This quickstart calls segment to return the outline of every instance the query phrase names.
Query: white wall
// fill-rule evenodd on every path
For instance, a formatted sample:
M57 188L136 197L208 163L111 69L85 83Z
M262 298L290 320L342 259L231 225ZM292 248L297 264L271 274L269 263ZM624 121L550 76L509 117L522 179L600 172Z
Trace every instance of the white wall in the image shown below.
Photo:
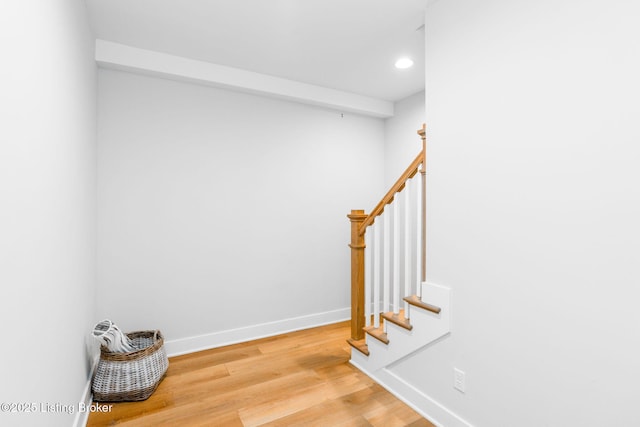
M428 280L453 287L454 321L451 336L395 368L394 372L439 403L476 426L632 426L640 422L636 379L640 378L639 289L640 147L639 114L640 76L640 3L620 0L605 2L497 0L479 2L468 0L442 0L427 8L427 120L430 145L428 201ZM467 392L463 395L452 388L454 365L467 373Z
M84 3L75 1L29 1L25 2L5 2L0 13L0 49L3 65L0 69L0 280L3 293L0 299L0 323L2 327L2 341L0 403L36 403L36 413L0 413L0 424L15 426L70 426L76 415L64 412L42 413L40 404L72 405L76 410L88 378L88 364L86 340L93 324L95 273L95 211L96 71L93 56L93 38L88 28Z
M186 83L116 71L99 70L99 256L98 315L111 318L125 330L160 328L169 341L346 308L350 305L349 222L346 216L351 209L370 209L382 188L383 121L282 101Z
M385 120L384 172L385 182L385 189L390 188L415 158L422 149L421 139L417 132L425 121L425 93L422 91L394 103L394 117Z

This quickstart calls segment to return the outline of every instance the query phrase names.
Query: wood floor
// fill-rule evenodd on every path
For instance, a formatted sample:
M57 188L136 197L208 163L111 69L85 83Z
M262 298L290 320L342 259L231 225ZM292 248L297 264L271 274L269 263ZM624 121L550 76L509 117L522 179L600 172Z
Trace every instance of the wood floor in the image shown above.
M88 426L245 426L409 426L416 427L433 425L348 363L350 349L345 341L350 332L349 324L345 322L172 358L167 374L156 391L146 402L115 403L110 413L90 413Z

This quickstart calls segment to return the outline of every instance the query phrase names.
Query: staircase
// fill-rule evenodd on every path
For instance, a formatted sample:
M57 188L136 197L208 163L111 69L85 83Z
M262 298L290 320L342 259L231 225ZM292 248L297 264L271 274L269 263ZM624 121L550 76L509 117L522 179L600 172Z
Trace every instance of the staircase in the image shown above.
M352 351L351 362L364 372L372 374L421 349L436 341L450 332L450 288L432 284L423 286L423 299L427 300L436 305L428 304L426 309L421 300L411 301L407 319L403 310L397 315L392 312L383 313L384 322L380 328L365 327L366 337L359 341L348 341L356 351ZM415 295L405 299L416 299Z
M426 129L424 124L418 133L422 139L422 150L369 215L362 210L352 210L349 216L351 223L351 291L352 295L351 316L351 337L347 342L352 346L351 363L374 378L395 362L433 343L450 332L450 288L426 283L426 190Z

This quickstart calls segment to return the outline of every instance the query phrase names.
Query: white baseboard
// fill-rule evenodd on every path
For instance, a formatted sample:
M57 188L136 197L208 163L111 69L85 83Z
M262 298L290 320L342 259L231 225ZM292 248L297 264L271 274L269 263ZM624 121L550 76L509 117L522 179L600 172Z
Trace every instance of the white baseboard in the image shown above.
M83 407L86 408L90 407L92 400L92 392L91 388L93 376L97 367L98 362L99 358L95 358L93 362L90 371L87 382L83 390L83 392L78 404L76 415L74 420L73 427L86 427L88 420L89 415L90 411L84 411L82 412L79 410L80 404L84 404Z
M260 324L202 335L173 340L165 341L165 349L169 357L181 355L209 349L291 332L343 321L350 319L350 307L336 310Z
M350 363L360 370L421 415L439 427L473 427L473 425L440 403L416 388L401 378L386 369L380 369L374 373L368 372L356 363L352 361Z

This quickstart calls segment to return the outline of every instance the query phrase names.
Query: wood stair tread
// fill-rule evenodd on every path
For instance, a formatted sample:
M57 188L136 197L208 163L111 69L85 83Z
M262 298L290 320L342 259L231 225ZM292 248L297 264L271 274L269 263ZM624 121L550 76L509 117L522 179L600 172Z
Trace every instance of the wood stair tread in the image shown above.
M424 302L416 295L411 295L413 296L402 298L411 305L422 308L428 311L432 312L436 314L440 314L441 308Z
M382 317L386 320L408 330L412 330L413 326L410 323L409 319L406 318L404 314L404 310L400 310L400 311L397 315L393 312L387 312L382 314Z
M369 326L364 328L364 331L371 336L375 338L385 344L389 344L389 341L386 333L383 326L378 327L380 328L376 328L373 326Z
M366 339L358 340L354 340L350 338L346 341L350 346L359 351L363 354L367 356L370 354L366 343Z

